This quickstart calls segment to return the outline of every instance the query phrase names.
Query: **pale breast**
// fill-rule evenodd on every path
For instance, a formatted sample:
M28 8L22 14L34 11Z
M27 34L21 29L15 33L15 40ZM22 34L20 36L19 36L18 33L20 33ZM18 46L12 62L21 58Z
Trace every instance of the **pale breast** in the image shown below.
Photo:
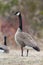
M19 44L19 38L18 40L19 33L16 32L15 37L15 41L18 46Z

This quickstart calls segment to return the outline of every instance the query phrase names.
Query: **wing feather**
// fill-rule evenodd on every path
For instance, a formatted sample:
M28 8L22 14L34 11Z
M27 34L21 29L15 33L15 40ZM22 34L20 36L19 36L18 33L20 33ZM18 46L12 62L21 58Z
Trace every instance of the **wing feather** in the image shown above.
M37 46L37 44L35 40L34 40L32 36L27 33L21 32L19 32L18 38L20 42L25 43L26 46L31 46L32 47Z

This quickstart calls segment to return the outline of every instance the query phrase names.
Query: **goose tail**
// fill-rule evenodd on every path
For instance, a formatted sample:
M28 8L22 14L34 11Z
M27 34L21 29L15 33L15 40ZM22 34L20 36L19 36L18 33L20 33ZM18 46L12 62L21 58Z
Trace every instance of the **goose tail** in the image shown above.
M37 47L33 47L33 49L37 50L35 51L40 51L40 48L36 46Z

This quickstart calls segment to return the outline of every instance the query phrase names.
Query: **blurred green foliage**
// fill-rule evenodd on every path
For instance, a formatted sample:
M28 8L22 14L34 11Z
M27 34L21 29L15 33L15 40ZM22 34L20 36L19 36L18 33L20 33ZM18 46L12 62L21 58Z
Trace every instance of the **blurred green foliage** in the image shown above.
M40 11L40 14L43 15L43 11Z
M25 7L25 10L26 8L29 12L33 13L36 9L37 6L35 2L31 0L27 0L20 3Z
M11 6L16 5L18 5L18 0L13 0L10 2Z
M31 12L34 12L36 9L36 3L35 3L32 1L31 0L28 4L30 13Z
M38 30L39 30L43 29L43 23L39 23L34 21L32 24L32 28Z
M4 3L0 1L0 14L3 15L6 11L10 11L11 7L15 6L13 5L18 5L18 0L11 0L11 1L5 4Z

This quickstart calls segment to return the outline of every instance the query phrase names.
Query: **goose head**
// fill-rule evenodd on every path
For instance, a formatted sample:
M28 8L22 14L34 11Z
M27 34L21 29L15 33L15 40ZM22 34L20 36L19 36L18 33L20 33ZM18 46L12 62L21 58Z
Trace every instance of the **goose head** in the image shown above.
M21 14L20 11L18 11L14 14L18 16Z

